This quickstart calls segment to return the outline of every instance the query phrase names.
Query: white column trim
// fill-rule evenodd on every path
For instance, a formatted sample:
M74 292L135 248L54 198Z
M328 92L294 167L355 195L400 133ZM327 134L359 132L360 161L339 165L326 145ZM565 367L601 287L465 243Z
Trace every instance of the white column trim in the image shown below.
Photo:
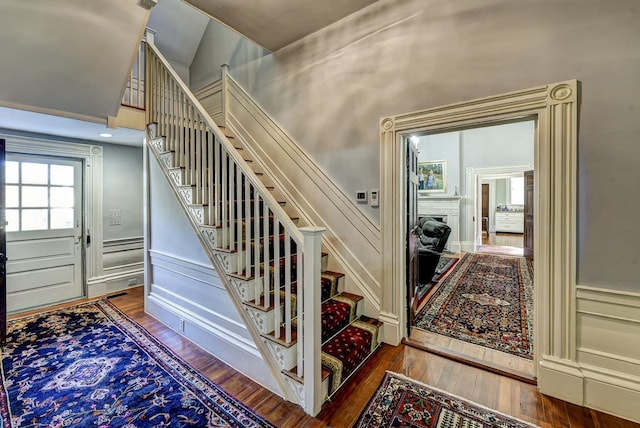
M382 118L380 122L381 218L381 281L384 285L381 318L385 324L385 341L396 345L404 336L406 329L405 241L407 228L405 208L405 160L402 155L403 143L410 134L417 132L435 132L503 122L509 120L535 119L537 124L534 155L535 173L534 216L536 257L534 261L534 314L535 336L534 355L537 368L545 367L550 370L538 370L540 392L583 403L581 370L577 369L575 336L576 332L576 207L578 99L579 86L576 79L442 107ZM564 374L580 381L562 386L551 372Z
M90 285L92 279L102 277L103 273L102 259L103 239L103 149L99 146L87 144L80 144L57 141L44 138L25 137L10 135L0 135L1 137L6 139L6 151L16 153L55 156L59 157L81 159L85 169L83 176L83 199L84 203L83 214L85 226L83 231L85 252L85 284ZM90 233L91 241L90 245L86 245L86 235ZM85 288L85 294L89 291Z

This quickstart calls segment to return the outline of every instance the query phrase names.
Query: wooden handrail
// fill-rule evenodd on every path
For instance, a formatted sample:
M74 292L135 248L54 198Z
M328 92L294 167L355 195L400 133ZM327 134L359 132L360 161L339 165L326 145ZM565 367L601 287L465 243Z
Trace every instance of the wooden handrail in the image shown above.
M288 344L297 340L297 377L304 380L303 395L300 402L308 413L316 415L324 398L321 394L320 341L320 277L322 228L310 227L299 228L220 129L197 99L156 47L152 38L148 38L146 56L147 122L157 122L167 151L162 155L171 157L172 170L166 173L178 175L176 190L188 195L184 206L199 225L212 226L219 230L218 247L235 256L233 264L222 269L227 274L238 275L253 281L255 300L252 305L261 305L266 310L272 308L275 314L271 325L254 327L263 334L273 334L275 338ZM270 352L260 341L259 336L253 336L262 352ZM297 305L293 306L293 283L297 283L296 298ZM248 324L254 322L240 309L240 314ZM293 325L293 316L301 320L304 314L304 321ZM285 376L275 371L274 376ZM296 328L296 340L292 328Z
M256 175L238 153L225 135L220 130L208 113L164 57L159 51L152 41L147 41L147 46L155 56L162 64L173 80L178 86L191 105L196 108L200 116L208 128L216 137L226 149L236 164L241 166L246 175L254 186L259 187L263 187ZM279 215L278 216L284 227L292 233L292 239L302 246L302 235L298 230L296 226L272 195L268 192L264 192L264 197Z

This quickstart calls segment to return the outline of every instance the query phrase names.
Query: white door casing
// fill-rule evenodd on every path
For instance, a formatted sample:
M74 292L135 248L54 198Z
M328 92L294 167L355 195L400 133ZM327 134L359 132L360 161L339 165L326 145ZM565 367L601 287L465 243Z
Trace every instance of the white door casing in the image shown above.
M81 144L51 139L21 136L10 134L2 134L0 137L6 139L6 153L29 154L77 159L82 161L84 166L83 183L84 193L82 197L84 210L82 214L83 224L82 236L85 243L84 254L84 282L88 284L87 295L92 296L91 289L92 282L99 282L103 274L103 262L102 257L103 245L103 149L99 145ZM90 244L86 244L90 236Z
M382 295L382 307L379 317L384 323L384 342L398 344L403 337L405 320L405 263L404 241L405 219L404 161L403 140L412 133L440 131L473 127L499 122L529 118L536 120L534 160L536 187L534 191L534 238L537 256L534 260L534 335L536 339L534 350L534 361L540 391L579 404L584 402L583 382L584 376L576 359L576 207L578 111L579 84L576 79L456 104L382 118L380 122L381 142L380 168L381 172L381 283L385 284Z

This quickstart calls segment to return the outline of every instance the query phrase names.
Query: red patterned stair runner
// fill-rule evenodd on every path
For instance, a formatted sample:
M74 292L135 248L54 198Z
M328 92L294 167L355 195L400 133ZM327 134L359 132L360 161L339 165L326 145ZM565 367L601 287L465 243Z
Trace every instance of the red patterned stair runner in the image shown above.
M375 349L377 345L377 335L379 327L378 323L374 320L366 318L366 320L355 320L339 334L322 346L322 366L330 371L329 388L329 395L336 391L339 387Z

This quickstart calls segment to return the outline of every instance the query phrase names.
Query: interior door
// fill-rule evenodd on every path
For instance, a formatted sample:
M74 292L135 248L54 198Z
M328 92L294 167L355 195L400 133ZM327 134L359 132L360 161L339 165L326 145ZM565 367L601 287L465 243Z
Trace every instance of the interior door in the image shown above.
M418 267L417 249L418 245L417 236L415 229L418 220L417 215L418 193L419 188L418 167L418 152L417 147L407 138L406 145L406 167L407 185L406 190L407 200L406 211L407 209L406 222L407 229L406 232L406 252L407 310L407 335L409 335L414 316L417 309Z
M8 153L6 161L6 186L7 252L9 259L7 266L7 312L15 312L30 308L45 306L83 296L82 257L83 244L82 223L82 161L14 154Z
M523 248L524 257L533 258L534 244L533 238L534 224L534 178L533 171L524 171L524 225Z
M481 219L482 223L482 231L487 233L489 236L489 183L483 183L482 186L482 196L481 194L482 200L482 215Z
M6 342L6 324L7 302L6 279L6 232L5 228L6 224L5 213L5 140L0 138L0 294L1 298L0 303L0 344L4 346Z

